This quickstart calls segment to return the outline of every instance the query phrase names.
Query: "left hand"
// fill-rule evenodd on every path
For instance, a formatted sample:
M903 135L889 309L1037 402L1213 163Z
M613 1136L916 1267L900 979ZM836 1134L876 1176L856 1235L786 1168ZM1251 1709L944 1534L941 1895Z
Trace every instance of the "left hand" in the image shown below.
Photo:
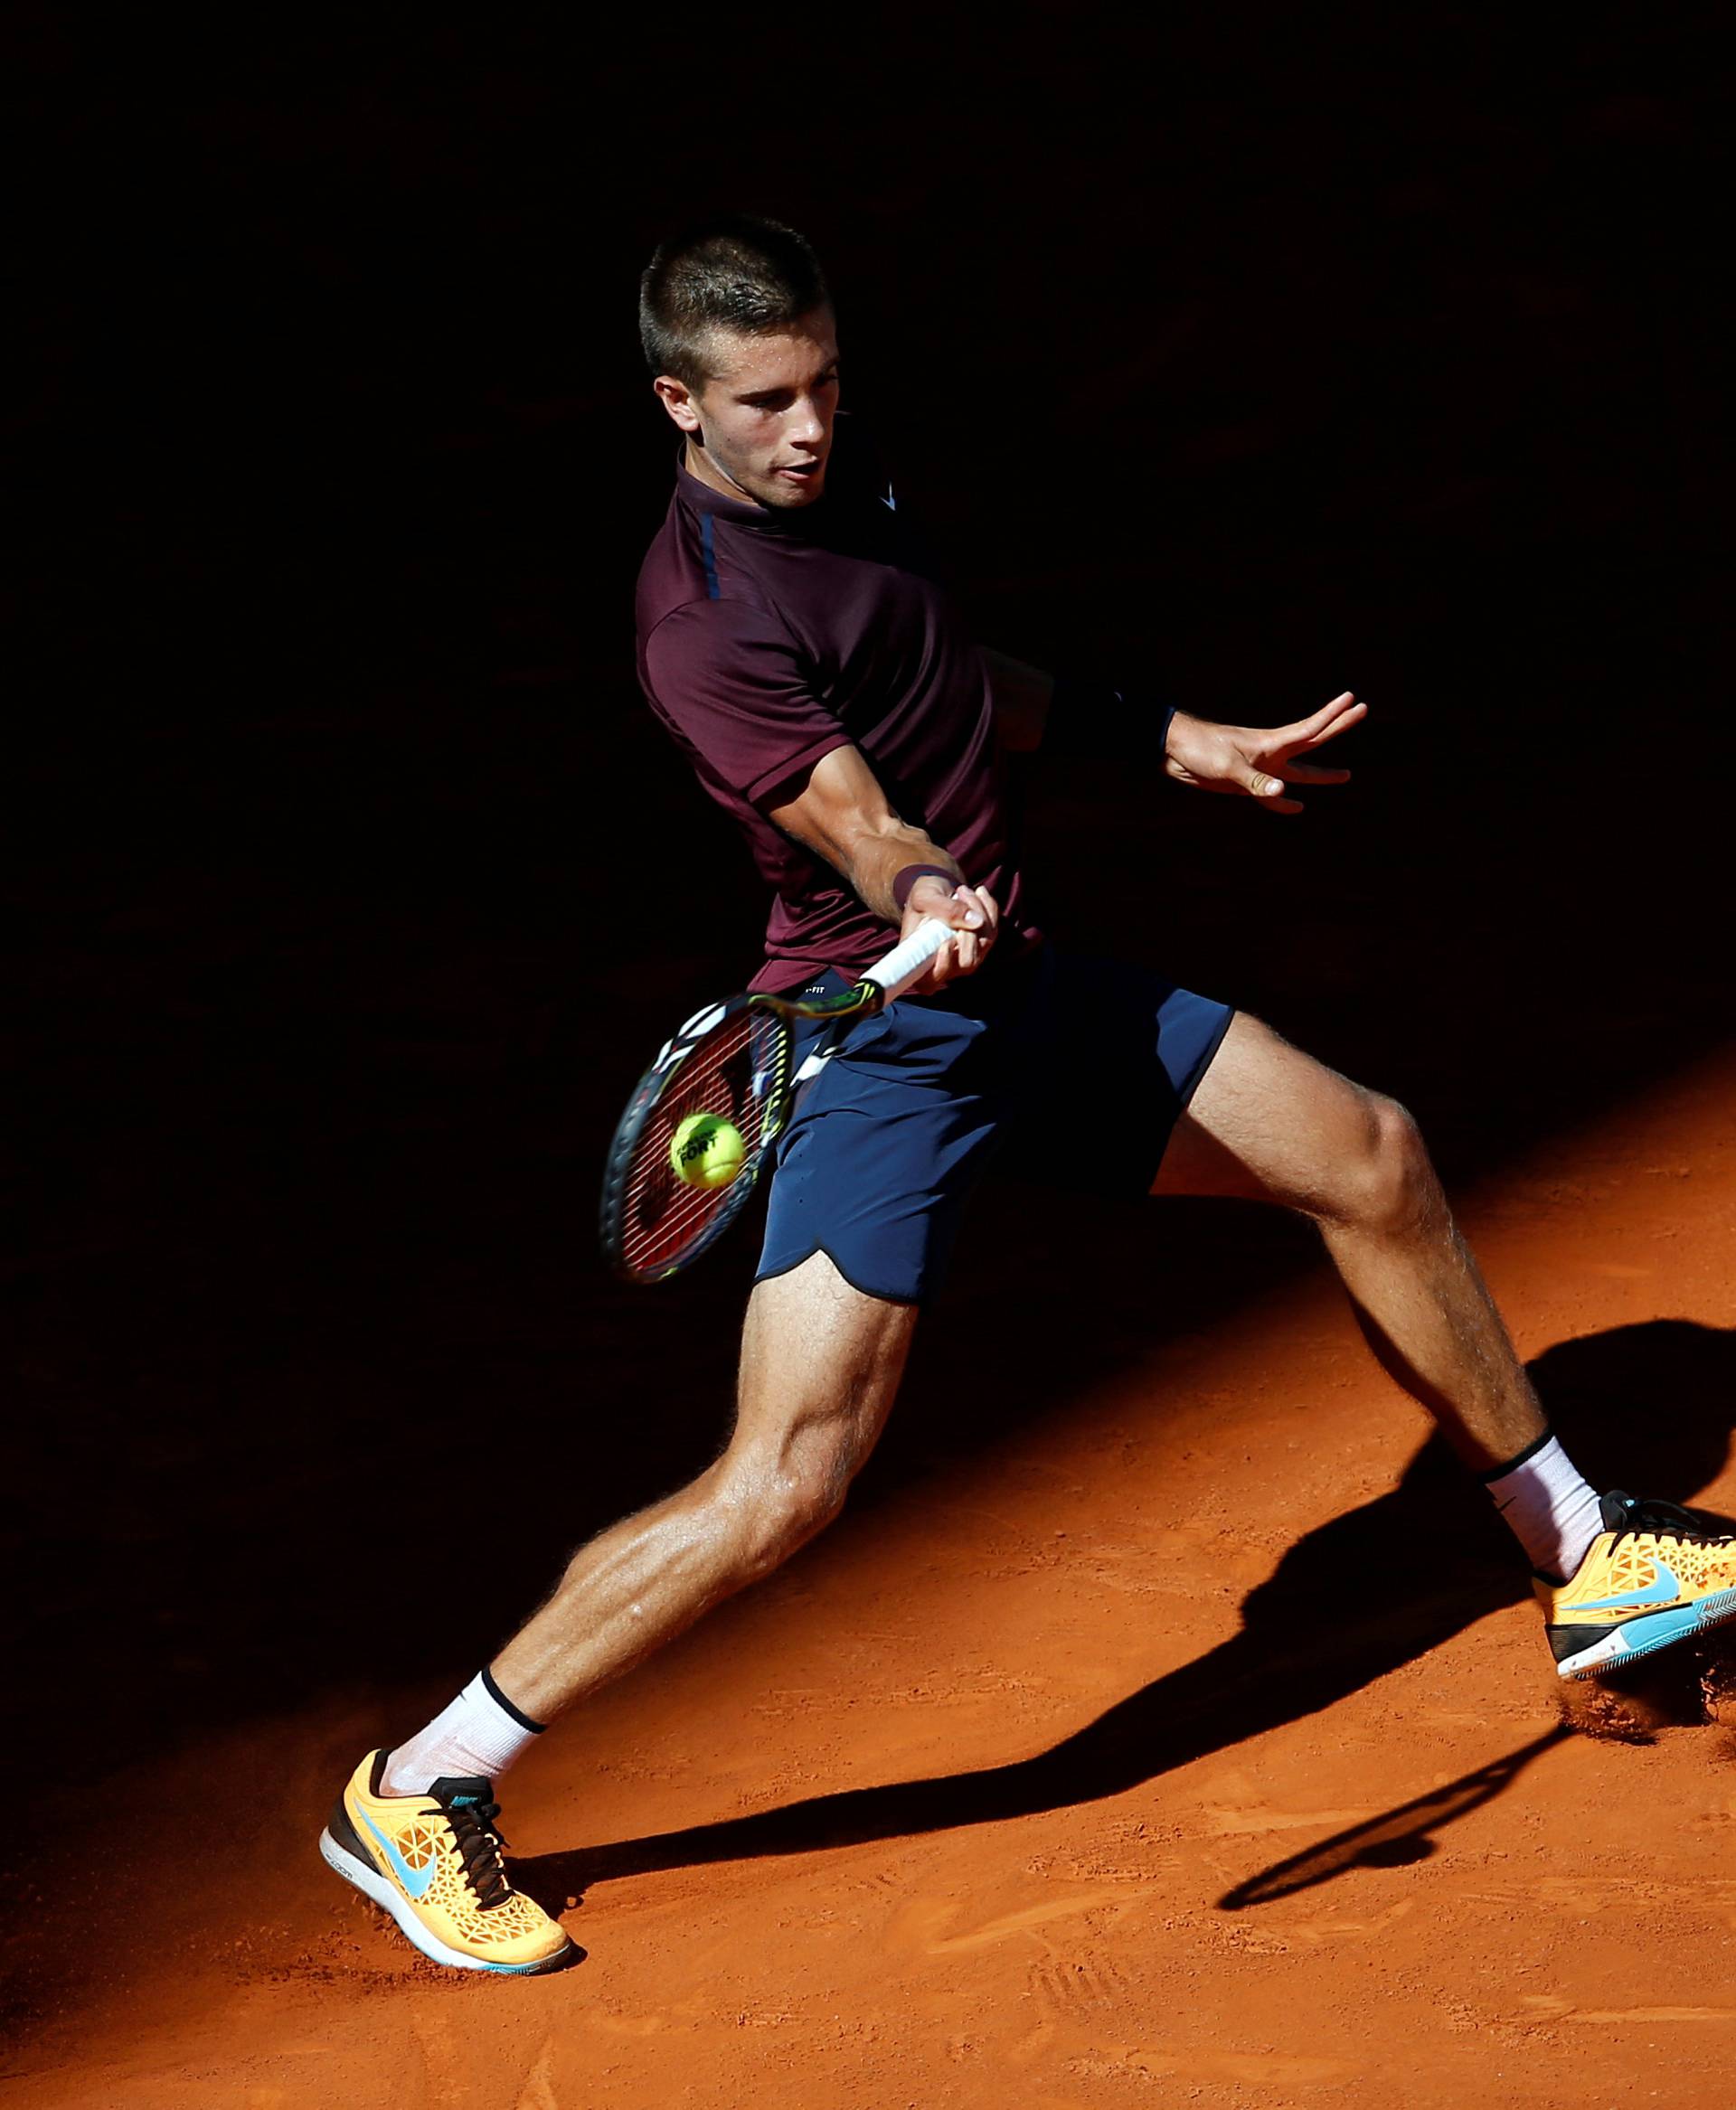
M1345 691L1308 718L1277 729L1259 729L1215 724L1177 710L1169 727L1164 764L1166 774L1178 781L1213 792L1248 796L1270 811L1292 815L1303 810L1300 800L1285 796L1288 785L1336 785L1350 780L1348 769L1320 768L1294 758L1311 752L1363 721L1368 708Z

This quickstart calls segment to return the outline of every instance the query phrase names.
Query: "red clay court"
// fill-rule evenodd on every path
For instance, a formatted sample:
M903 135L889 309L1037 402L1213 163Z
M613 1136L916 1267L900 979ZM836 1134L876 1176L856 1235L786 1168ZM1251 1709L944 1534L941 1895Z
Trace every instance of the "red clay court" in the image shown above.
M1421 1417L1394 1408L1328 1283L1277 1289L1158 1349L972 1464L908 1469L782 1574L680 1643L662 1672L607 1695L514 1774L509 1823L521 1883L566 1916L586 1959L547 1981L454 1983L318 1866L308 1820L348 1757L418 1707L418 1691L335 1694L100 1788L102 1858L41 1881L28 1939L61 1981L42 2026L12 2056L6 2098L22 2105L516 2110L682 2104L1116 2105L1128 2101L1397 2105L1584 2101L1587 2042L1608 2099L1716 2100L1735 2030L1736 1878L1722 1872L1736 1805L1728 1729L1695 1721L1694 1663L1568 1729L1533 1608L1480 1512L1459 1531L1449 1465L1419 1452ZM1618 1451L1620 1413L1665 1378L1695 1427L1664 1447L1707 1502L1736 1508L1726 1450L1736 1385L1736 1061L1723 1056L1675 1079L1653 1110L1556 1143L1469 1196L1468 1222L1549 1401L1594 1455ZM199 1853L159 1813L203 1807L241 1847L232 1860ZM906 1419L963 1369L956 1348L916 1383ZM1372 1576L1403 1578L1380 1617L1355 1610ZM1064 1319L1040 1350L1065 1364Z

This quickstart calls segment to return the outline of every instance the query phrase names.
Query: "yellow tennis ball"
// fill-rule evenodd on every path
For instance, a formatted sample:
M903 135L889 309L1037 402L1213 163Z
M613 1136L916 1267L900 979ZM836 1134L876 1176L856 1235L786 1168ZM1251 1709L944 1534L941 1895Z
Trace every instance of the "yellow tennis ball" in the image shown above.
M674 1132L669 1151L670 1162L678 1178L690 1186L712 1190L728 1184L738 1175L747 1153L741 1133L727 1119L702 1111L686 1116Z

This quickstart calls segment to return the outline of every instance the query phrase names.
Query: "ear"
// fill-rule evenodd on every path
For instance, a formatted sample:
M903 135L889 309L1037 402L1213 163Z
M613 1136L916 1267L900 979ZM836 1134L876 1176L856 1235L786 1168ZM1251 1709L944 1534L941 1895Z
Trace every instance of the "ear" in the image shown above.
M701 421L692 392L686 384L673 376L660 375L653 383L655 391L670 417L683 431L696 435L701 429Z

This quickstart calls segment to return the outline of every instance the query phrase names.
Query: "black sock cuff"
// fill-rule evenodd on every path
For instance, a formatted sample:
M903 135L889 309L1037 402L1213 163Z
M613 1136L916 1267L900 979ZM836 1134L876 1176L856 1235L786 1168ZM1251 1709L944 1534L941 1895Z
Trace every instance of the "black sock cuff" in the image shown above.
M1543 1432L1510 1460L1480 1476L1483 1484L1487 1485L1524 1464L1555 1437L1553 1429L1546 1427Z
M479 1674L485 1689L496 1704L526 1731L541 1735L547 1725L539 1723L531 1719L504 1693L488 1668L484 1667Z

